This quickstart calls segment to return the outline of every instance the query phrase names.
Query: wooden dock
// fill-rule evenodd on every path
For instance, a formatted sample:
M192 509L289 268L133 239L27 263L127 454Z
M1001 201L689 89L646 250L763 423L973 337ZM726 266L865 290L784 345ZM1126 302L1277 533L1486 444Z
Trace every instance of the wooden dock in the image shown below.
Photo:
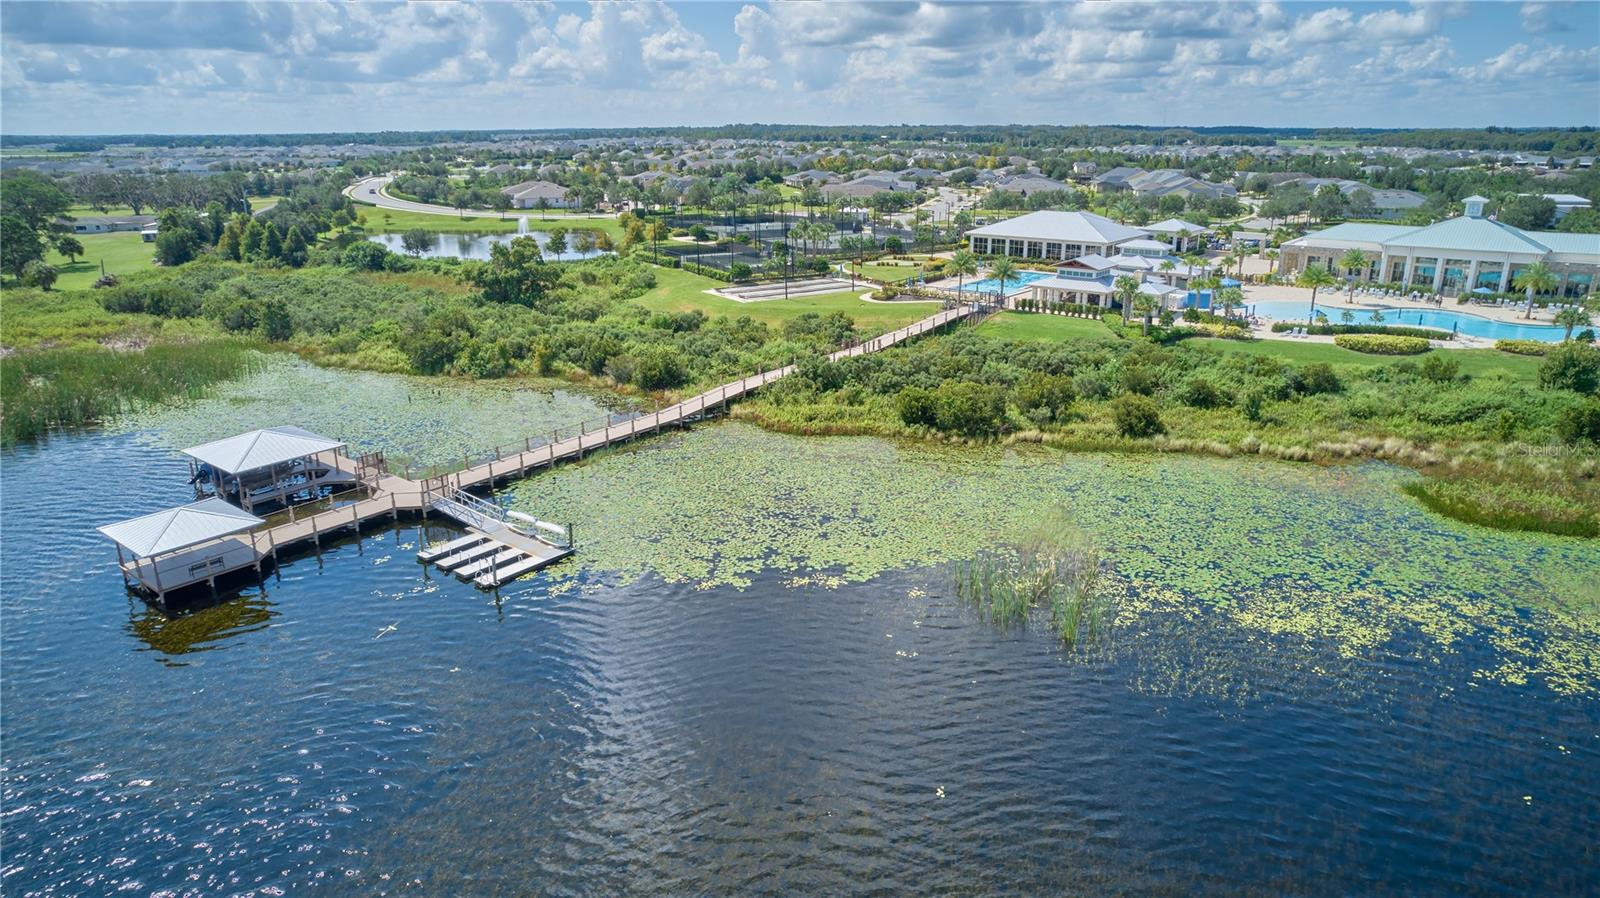
M121 564L125 578L160 598L177 589L208 582L214 589L219 576L252 568L259 573L283 551L311 543L319 549L324 539L346 531L358 532L365 523L407 514L445 513L462 520L448 508L447 502L472 490L488 489L584 455L703 419L796 370L791 364L733 381L649 413L577 427L570 437L557 432L550 440L528 438L512 452L494 451L492 457L462 470L413 480L388 471L379 452L358 458L331 452L323 460L357 476L368 496L337 507L196 546L172 555ZM461 561L481 563L472 568L474 582L489 589L565 558L573 552L573 546L556 547L497 522L463 520L479 537L472 547L493 540L502 548L489 559L516 549L522 556L486 569L481 564L488 549ZM907 326L833 353L828 358L835 361L886 349L945 326L991 310L991 306L961 303ZM437 563L437 556L418 559Z

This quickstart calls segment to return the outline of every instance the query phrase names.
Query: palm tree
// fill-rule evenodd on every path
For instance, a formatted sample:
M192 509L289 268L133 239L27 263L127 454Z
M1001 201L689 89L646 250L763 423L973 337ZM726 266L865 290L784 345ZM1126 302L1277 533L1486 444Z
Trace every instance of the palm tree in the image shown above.
M1525 318L1531 319L1535 294L1552 291L1556 288L1558 280L1555 274L1544 262L1540 261L1518 271L1512 278L1512 283L1515 288L1526 291L1528 306Z
M1166 281L1169 286L1175 286L1171 272L1175 271L1176 265L1174 259L1168 258L1162 261L1158 267L1161 272L1166 276Z
M1179 256L1187 264L1187 278L1190 282L1194 280L1194 270L1196 266L1204 267L1205 259L1203 254L1196 252L1185 252Z
M1142 317L1142 333L1147 334L1151 321L1151 315L1155 307L1155 299L1140 291L1136 295L1133 302L1134 308Z
M944 273L946 277L954 275L958 277L958 296L962 290L965 276L975 275L978 267L978 261L976 255L969 250L957 250L944 265Z
M1554 318L1555 323L1565 327L1564 341L1571 339L1573 330L1577 327L1590 325L1592 321L1591 317L1587 310L1576 306L1572 306L1564 309L1557 313Z
M1353 302L1356 279L1353 272L1366 270L1368 262L1367 257L1361 250L1352 248L1344 253L1338 260L1338 264L1346 273L1349 278L1347 284L1350 301Z
M1274 249L1267 249L1262 254L1271 264L1269 267L1269 275L1276 273L1276 261L1280 256L1279 250Z
M1242 290L1236 287L1221 289L1216 295L1216 300L1221 303L1223 310L1223 316L1225 320L1231 318L1231 311L1235 305L1242 305L1244 297Z
M1113 284L1113 295L1119 302L1122 308L1122 319L1125 326L1128 322L1133 301L1140 295L1139 282L1136 278L1130 275L1123 275L1116 278Z
M1016 266L1009 257L1000 256L993 259L990 264L989 271L990 276L998 281L1002 304L1004 303L1006 294L1005 288L1007 281L1015 278L1017 273Z
M1295 282L1297 286L1310 288L1312 292L1311 297L1311 311L1308 315L1308 325L1310 321L1310 316L1314 316L1316 295L1319 288L1337 285L1337 280L1334 275L1321 265L1310 265L1301 273Z

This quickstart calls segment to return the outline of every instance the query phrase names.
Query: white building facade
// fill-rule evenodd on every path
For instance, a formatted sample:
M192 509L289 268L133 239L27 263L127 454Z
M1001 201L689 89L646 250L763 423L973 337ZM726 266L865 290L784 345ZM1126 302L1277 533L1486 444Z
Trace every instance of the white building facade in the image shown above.
M1517 272L1543 261L1559 279L1555 296L1578 299L1593 291L1600 276L1600 235L1524 231L1483 216L1486 198L1473 196L1464 200L1466 215L1422 227L1353 223L1340 224L1287 242L1281 247L1280 272L1290 276L1318 264L1340 276L1363 282L1395 283L1415 291L1451 296L1478 290L1512 293ZM1367 261L1361 270L1346 270L1339 261L1351 249L1361 250Z

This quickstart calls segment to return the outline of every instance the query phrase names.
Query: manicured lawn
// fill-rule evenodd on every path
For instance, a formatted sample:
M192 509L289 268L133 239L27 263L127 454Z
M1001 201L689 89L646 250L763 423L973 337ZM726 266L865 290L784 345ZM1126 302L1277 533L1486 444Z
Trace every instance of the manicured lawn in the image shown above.
M115 206L102 210L80 204L69 206L66 214L75 217L122 217L131 216L135 214L129 206ZM275 204L283 198L279 196L252 196L247 198L252 211L257 211L264 207ZM147 206L138 214L155 215L161 210Z
M1223 351L1272 356L1300 364L1319 362L1338 364L1373 366L1392 363L1406 359L1418 362L1425 356L1384 356L1355 352L1331 344L1273 340L1259 340L1251 342L1203 338L1197 338L1185 342L1195 345L1206 345ZM1478 377L1494 374L1503 374L1518 380L1534 381L1542 358L1518 355L1491 349L1476 350L1432 350L1457 361L1462 373Z
M1072 339L1115 340L1117 336L1100 320L1004 310L979 326L978 333L999 340L1026 342L1062 341Z
M365 217L365 227L369 233L397 233L416 228L438 233L457 233L490 234L516 232L519 215L527 217L530 230L548 230L559 226L570 230L578 228L607 232L614 240L620 240L623 232L616 219L608 217L580 218L576 217L540 219L538 211L508 212L503 215L472 215L456 216L386 209L358 204L358 215Z
M934 314L938 304L909 303L903 304L869 303L858 299L863 291L834 293L816 296L743 303L710 295L703 291L721 286L718 281L678 269L656 268L657 286L635 301L653 311L681 312L698 309L710 316L747 317L772 325L780 325L807 312L822 314L841 312L850 317L859 327L876 332L888 331Z
M860 266L851 266L858 268L858 275L890 283L903 283L916 277L923 270L920 265L913 264L899 265L872 263L867 263Z
M107 273L125 275L150 268L156 245L144 242L138 231L75 235L86 251L75 264L68 265L66 259L52 249L47 254L47 262L58 268L59 276L53 289L66 290L89 288L100 277L102 260Z

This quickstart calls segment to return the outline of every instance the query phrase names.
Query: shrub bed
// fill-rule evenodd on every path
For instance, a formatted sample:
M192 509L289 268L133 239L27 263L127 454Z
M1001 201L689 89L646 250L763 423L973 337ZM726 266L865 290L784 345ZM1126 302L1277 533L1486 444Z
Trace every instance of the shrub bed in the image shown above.
M1334 341L1337 346L1359 352L1382 355L1412 355L1427 352L1430 347L1428 340L1420 337L1380 334L1341 334L1334 337Z
M1502 339L1495 342L1495 349L1514 354L1536 356L1544 356L1549 351L1551 344L1534 340Z
M1318 324L1308 325L1303 322L1287 321L1277 321L1272 324L1272 332L1285 332L1298 328L1304 328L1307 333L1315 335L1364 334L1379 334L1416 337L1433 340L1450 340L1455 337L1452 332L1435 329L1403 326L1390 326L1378 324Z

